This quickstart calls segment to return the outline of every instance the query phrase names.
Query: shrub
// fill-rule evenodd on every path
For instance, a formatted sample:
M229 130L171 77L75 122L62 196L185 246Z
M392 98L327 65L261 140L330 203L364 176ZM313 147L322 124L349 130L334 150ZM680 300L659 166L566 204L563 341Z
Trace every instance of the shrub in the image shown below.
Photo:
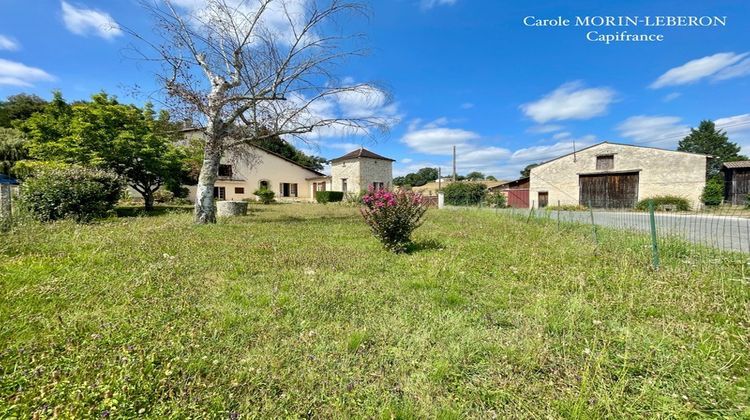
M678 211L690 211L690 205L688 200L682 197L665 195L666 196L657 196L644 199L639 201L636 205L637 210L645 211L649 209L649 202L653 201L655 210L664 210L666 206L673 206Z
M115 174L101 170L78 167L42 170L28 178L21 186L22 205L37 219L41 221L52 221L67 218L80 222L86 222L96 218L103 217L114 208L119 198L124 185L120 178Z
M275 193L272 191L268 189L264 188L259 188L261 189L256 190L253 194L257 196L262 204L269 204L273 202L274 201Z
M427 209L427 205L420 194L405 191L393 192L386 190L370 191L363 197L364 205L360 209L362 215L373 233L383 244L389 250L396 253L406 252L407 247L411 242L411 233L422 224L421 220Z
M558 205L550 206L546 207L547 210L554 211L584 211L589 209L586 206L570 204L565 204L561 205Z
M480 203L483 199L486 193L486 185L481 183L467 182L455 182L447 185L443 189L445 203L448 205L475 205Z
M504 193L497 192L488 192L485 197L485 204L491 207L503 208L507 206L507 199Z
M316 201L323 204L330 202L340 202L343 200L344 194L343 192L333 191L317 191L315 195Z
M175 197L174 193L168 190L162 189L158 189L158 190L154 192L153 198L155 202L162 203L167 203L172 201Z
M716 206L721 204L723 200L724 196L724 181L719 177L713 177L707 181L702 194L701 198L705 205Z

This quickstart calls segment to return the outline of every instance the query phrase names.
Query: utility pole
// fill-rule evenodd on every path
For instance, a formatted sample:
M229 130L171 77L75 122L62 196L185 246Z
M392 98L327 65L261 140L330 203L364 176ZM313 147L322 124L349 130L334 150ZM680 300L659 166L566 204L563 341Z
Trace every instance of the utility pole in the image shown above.
M454 144L453 149L453 170L452 181L455 182L456 182L457 175L456 172L456 147Z
M441 169L442 168L438 167L438 191L441 191L442 176L441 175Z

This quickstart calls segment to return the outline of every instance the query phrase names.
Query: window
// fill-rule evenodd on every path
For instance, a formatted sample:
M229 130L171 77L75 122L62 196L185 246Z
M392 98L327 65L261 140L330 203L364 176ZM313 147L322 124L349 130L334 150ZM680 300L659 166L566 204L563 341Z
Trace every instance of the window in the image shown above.
M384 183L382 182L373 182L372 185L373 190L377 191L380 190L384 189Z
M342 186L342 192L346 193L347 191L347 180L346 178L342 178L341 182Z
M269 189L269 186L270 184L268 180L261 180L259 183L259 189Z
M225 187L214 187L214 198L218 200L225 200L226 196L226 194Z
M219 167L218 176L223 177L232 177L232 165L230 165L220 164Z
M234 191L236 195L237 194L245 194L244 187L235 187Z
M284 197L297 197L298 195L298 184L296 183L282 183L281 182L279 191L281 196Z
M602 156L597 156L596 165L596 170L607 170L614 169L614 155L600 155Z

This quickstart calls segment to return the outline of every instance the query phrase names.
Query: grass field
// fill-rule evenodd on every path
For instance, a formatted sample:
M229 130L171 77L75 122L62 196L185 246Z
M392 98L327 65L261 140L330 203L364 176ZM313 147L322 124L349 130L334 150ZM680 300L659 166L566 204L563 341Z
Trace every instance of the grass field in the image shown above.
M255 206L251 215L210 226L192 226L190 214L168 212L151 217L124 217L86 226L65 223L25 226L1 237L0 262L0 416L153 417L380 417L384 418L539 417L682 417L700 414L750 418L750 287L742 261L718 259L711 269L699 269L679 259L666 257L659 272L649 269L649 249L632 236L604 230L596 257L589 227L569 227L557 232L547 224L475 211L430 211L410 253L396 256L381 249L354 208L316 205Z

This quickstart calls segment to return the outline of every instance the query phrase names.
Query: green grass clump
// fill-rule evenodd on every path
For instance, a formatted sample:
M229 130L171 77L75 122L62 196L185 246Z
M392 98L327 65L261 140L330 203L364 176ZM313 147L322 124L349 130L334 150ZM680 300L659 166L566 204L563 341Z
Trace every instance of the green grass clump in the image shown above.
M656 196L640 200L636 205L637 210L645 211L649 210L650 202L653 202L654 210L663 210L667 206L671 206L677 211L690 211L690 203L686 198L682 197L665 195L666 196Z
M748 361L748 331L750 327L750 293L745 262L729 254L718 256L712 269L701 269L680 256L665 256L660 271L650 269L648 245L638 236L601 229L599 248L593 247L590 226L564 226L558 231L554 221L531 221L487 212L430 210L408 253L396 255L382 248L353 207L302 205L252 206L250 216L221 221L215 226L194 226L188 213L173 212L149 217L114 218L88 226L68 222L23 225L2 236L0 251L0 418L53 417L319 417L451 418L632 417L750 416L750 365Z

